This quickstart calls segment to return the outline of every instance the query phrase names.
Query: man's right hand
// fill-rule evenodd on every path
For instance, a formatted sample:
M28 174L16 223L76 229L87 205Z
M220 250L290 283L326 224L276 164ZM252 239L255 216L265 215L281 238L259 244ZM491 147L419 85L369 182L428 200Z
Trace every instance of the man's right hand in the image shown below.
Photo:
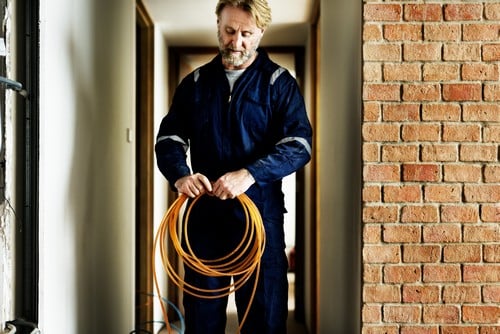
M185 176L177 180L174 185L179 192L184 194L192 198L203 194L212 192L212 186L208 178L202 174L196 172L196 174Z

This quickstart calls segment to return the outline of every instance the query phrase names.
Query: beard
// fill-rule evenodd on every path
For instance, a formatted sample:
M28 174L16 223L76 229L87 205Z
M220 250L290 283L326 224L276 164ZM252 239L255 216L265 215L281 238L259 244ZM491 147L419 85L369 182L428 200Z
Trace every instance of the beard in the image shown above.
M243 65L251 59L256 53L257 47L259 43L256 40L251 49L244 50L234 53L234 50L231 45L228 46L224 45L221 35L218 33L219 46L219 50L222 57L223 63L235 67L239 67Z

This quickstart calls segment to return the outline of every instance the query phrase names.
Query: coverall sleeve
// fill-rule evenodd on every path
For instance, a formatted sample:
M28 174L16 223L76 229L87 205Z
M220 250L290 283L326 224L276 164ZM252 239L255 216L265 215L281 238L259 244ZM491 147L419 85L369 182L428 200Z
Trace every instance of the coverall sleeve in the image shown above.
M305 165L311 159L312 149L312 128L308 118L303 98L296 81L286 70L277 80L274 84L272 92L274 98L273 111L274 118L272 127L271 127L273 142L267 153L259 159L252 163L246 167L255 179L256 183L261 185L278 180L296 171Z
M155 150L158 168L168 181L173 189L175 189L174 183L181 177L191 174L191 170L187 163L187 152L189 145L189 137L186 126L188 117L187 113L189 109L186 104L188 100L186 96L190 86L189 79L194 80L188 76L181 83L175 91L172 104L169 111L162 119L156 139Z

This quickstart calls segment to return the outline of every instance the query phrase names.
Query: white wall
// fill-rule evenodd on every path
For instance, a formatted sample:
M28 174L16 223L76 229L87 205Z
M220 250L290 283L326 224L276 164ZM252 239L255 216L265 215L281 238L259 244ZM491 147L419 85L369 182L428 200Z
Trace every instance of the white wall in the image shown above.
M135 143L127 141L127 129L134 129L135 115L135 0L82 0L41 0L40 111L40 327L43 333L128 333L133 329L135 288L134 284L135 174Z
M343 1L321 0L321 33L320 44L321 48L320 75L320 109L318 115L318 173L319 205L318 209L319 265L319 315L318 334L332 334L360 333L360 250L361 230L360 221L361 155L360 151L361 103L361 25L362 1Z

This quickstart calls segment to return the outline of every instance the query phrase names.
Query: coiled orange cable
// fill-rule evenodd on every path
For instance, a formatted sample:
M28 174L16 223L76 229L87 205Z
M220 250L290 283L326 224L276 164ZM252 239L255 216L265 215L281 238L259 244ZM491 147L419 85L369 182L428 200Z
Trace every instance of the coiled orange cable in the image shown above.
M156 251L158 246L163 267L174 284L185 292L200 298L214 299L228 296L246 283L254 273L256 273L251 297L247 308L238 329L239 333L248 315L257 288L260 265L260 260L264 251L265 243L265 231L261 216L259 211L253 202L247 195L243 194L237 197L240 202L246 218L245 232L240 243L229 253L223 257L213 260L200 259L193 253L187 231L189 216L192 208L201 196L196 197L186 209L184 216L181 220L181 211L188 197L182 193L168 209L161 222L154 240L152 262L154 284L159 297L162 312L168 333L172 333L165 306L162 300L155 265ZM167 231L173 246L182 261L192 269L203 275L216 277L227 276L225 277L241 276L229 285L219 289L203 289L186 283L175 270L169 261L166 243L168 239ZM183 235L188 251L182 249L178 234L178 224L184 222Z

